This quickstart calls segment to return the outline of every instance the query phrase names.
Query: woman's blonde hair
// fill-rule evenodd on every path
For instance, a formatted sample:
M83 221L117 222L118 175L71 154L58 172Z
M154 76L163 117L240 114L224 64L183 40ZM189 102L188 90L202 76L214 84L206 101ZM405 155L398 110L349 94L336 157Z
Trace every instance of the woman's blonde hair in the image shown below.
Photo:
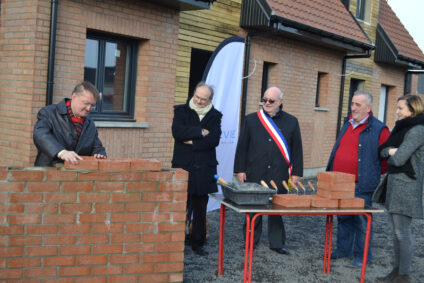
M404 100L409 110L412 114L411 116L413 117L418 115L424 112L424 105L423 101L421 97L417 95L413 95L409 94L398 98L397 101L399 101Z

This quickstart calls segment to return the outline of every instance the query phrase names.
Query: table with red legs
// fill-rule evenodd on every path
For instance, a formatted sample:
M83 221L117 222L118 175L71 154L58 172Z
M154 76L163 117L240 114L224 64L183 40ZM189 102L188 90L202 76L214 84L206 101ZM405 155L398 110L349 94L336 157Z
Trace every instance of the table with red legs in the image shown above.
M330 273L331 250L333 223L333 215L364 215L367 220L367 225L363 257L363 262L361 272L361 283L365 282L366 267L371 229L372 213L384 213L383 209L366 208L362 209L341 209L319 208L285 208L271 203L264 205L238 205L231 201L224 199L221 195L212 194L208 195L221 203L220 212L219 253L218 260L218 277L223 274L224 241L225 221L225 211L226 207L238 213L245 213L246 217L246 236L244 266L244 273L243 282L251 282L252 276L253 247L254 235L254 225L256 218L262 215L326 215L325 243L324 248L323 273ZM250 216L251 212L255 215L251 218Z

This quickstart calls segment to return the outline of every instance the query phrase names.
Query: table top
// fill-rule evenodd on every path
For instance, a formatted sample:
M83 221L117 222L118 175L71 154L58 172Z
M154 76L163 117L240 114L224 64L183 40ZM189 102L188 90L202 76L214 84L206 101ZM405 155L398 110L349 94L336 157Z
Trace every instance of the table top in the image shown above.
M271 202L265 205L239 205L231 201L226 199L220 194L209 194L209 196L216 200L227 207L237 212L242 213L283 213L288 214L292 213L295 214L299 213L312 214L328 214L351 213L382 213L386 211L383 209L378 209L370 207L360 208L362 209L350 208L341 209L329 208L312 208L314 207L306 208L287 208L277 205L276 205Z

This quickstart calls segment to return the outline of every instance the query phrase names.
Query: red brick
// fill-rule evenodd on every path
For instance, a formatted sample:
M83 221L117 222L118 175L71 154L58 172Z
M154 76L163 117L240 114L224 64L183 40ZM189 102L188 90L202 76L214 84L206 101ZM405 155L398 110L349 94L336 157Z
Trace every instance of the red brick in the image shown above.
M18 279L22 278L22 269L6 269L4 270L0 269L0 278L5 279ZM5 282L7 282L6 280Z
M187 183L185 182L181 182L177 183L173 182L162 182L161 184L160 182L159 189L161 191L167 191L182 192L186 193L187 191Z
M171 252L169 261L172 262L184 262L184 254L182 253L172 253Z
M34 213L45 214L43 213L56 214L58 211L58 204L50 203L51 204L35 203L33 204L25 204L25 209L26 213Z
M141 262L144 263L151 263L164 262L168 262L170 261L170 257L169 254L163 253L159 254L142 254L141 257Z
M171 240L171 234L169 233L155 233L149 234L143 233L142 238L143 243L154 242L170 242Z
M12 246L19 246L36 245L40 245L42 240L41 236L11 236L15 233L10 233L9 245Z
M136 213L115 213L111 215L111 219L110 219L112 223L117 222L127 222L125 223L132 222L140 222L140 214Z
M168 275L166 274L148 274L144 275L140 275L140 282L158 283L161 282L168 282Z
M45 257L44 260L44 266L67 266L74 265L75 259L73 256L64 256L60 257Z
M183 274L181 273L175 273L177 274L173 273L175 274L169 274L169 277L168 282L182 282L183 280Z
M184 231L185 227L185 223L183 222L181 223L158 223L158 231L159 233L163 232L178 231Z
M63 234L85 234L90 233L90 224L63 224L61 225L60 226L60 233Z
M25 254L27 256L31 256L29 257L36 256L53 256L57 255L57 247L26 247Z
M184 202L180 202L182 203L158 203L158 211L161 212L169 212L174 211L178 212L185 211L186 207L186 203Z
M0 213L0 225L7 225L8 223L7 215L1 215Z
M78 180L81 181L110 181L110 177L111 177L110 173L106 172L90 172L86 173L82 172L78 172Z
M86 276L90 275L90 267L80 266L77 266L73 267L64 267L60 268L60 276Z
M143 201L148 202L168 202L172 201L173 194L168 192L161 193L157 192L153 193L149 193L145 192L143 195Z
M44 278L43 283L72 283L74 282L73 280L75 279L71 278L53 278L51 279L45 279Z
M88 246L78 246L74 245L72 246L60 246L60 255L85 255L90 254L91 247L87 245Z
M23 256L23 248L21 247L0 247L0 253L1 257L19 257Z
M65 161L64 163L64 167L67 169L87 170L98 170L99 166L99 164L98 159L89 159L85 157L82 158L85 160L78 160L78 164L73 164L69 162Z
M354 198L355 196L355 192L353 191L329 191L321 189L318 189L317 192L317 196L324 198L333 199L347 199Z
M7 246L7 241L8 237L4 236L0 236L0 247L3 246Z
M173 232L171 235L171 242L183 242L185 239L185 230L178 232Z
M115 255L111 255L109 256L109 260L110 264L121 264L138 263L139 261L139 255L137 254L119 254Z
M355 184L354 182L338 183L332 183L324 181L318 181L317 186L319 192L319 190L336 191L355 191Z
M92 232L95 233L123 233L124 231L124 225L122 224L93 224Z
M175 202L179 202L183 201L186 202L187 200L187 193L185 192L178 193L180 192L174 192L173 195L173 201Z
M311 207L320 208L338 208L338 200L331 199L318 197L319 196L315 196L315 197L311 199Z
M27 225L26 228L26 234L29 235L38 234L36 235L53 234L57 234L58 229L57 226L58 225Z
M44 239L44 244L47 245L68 245L75 244L76 242L76 237L74 236L64 236L60 235L62 236L45 236Z
M126 224L126 232L130 233L139 232L154 232L155 230L155 224L151 223L152 224L142 223L136 223L132 224L128 223L130 224ZM183 224L184 226L184 223Z
M77 196L76 193L46 193L45 196L45 202L74 202L77 200Z
M93 254L118 254L123 252L123 245L117 244L113 244L115 245L95 245L93 248Z
M66 204L61 204L61 213L66 214L70 213L72 214L84 212L82 213L88 213L92 211L92 209L91 204L86 204L74 203L68 204L64 203Z
M112 202L141 202L141 194L139 193L112 193Z
M173 214L172 212L172 217L173 221L185 221L186 217L186 214L185 213L181 213L180 211L180 213L174 212Z
M1 193L0 191L0 201L1 203L5 203L8 202L8 194L6 193Z
M130 283L134 283L141 282L138 280L138 276L131 276L125 275L123 276L109 276L109 283L123 283L121 282ZM182 282L181 280L180 282Z
M129 159L119 159L107 158L109 159L105 159L99 160L99 170L108 171L128 171L130 168L131 160Z
M109 236L107 235L80 235L78 238L78 243L81 244L103 244L108 243L109 239Z
M176 169L174 169L175 174L174 176L174 180L177 181L187 181L188 179L188 171L184 170L180 168Z
M125 183L121 182L96 182L95 187L95 191L124 191L125 189Z
M125 273L130 273L128 274L135 273L150 273L154 272L154 265L152 264L135 264L133 265L126 265L125 268ZM143 282L151 282L149 281L140 281ZM165 280L164 282L166 282Z
M53 277L57 275L57 269L55 268L33 268L29 269L26 269L25 272L25 277L29 278L40 277Z
M14 268L33 267L37 267L41 266L41 258L26 258L21 257L17 258L9 258L8 261L8 268Z
M149 252L154 252L155 246L155 244L141 244L137 243L139 244L127 244L125 245L125 249L126 253L130 253L139 252L143 253L144 252L148 253Z
M76 181L77 179L77 172L73 171L67 171L63 170L60 168L46 168L45 173L45 180L48 181Z
M128 183L127 186L128 191L157 191L158 184L156 183L158 182L139 182L135 183Z
M24 183L19 183L3 182L5 183L0 182L0 192L23 192L25 188L24 185Z
M93 182L63 182L62 185L62 191L65 192L75 191L84 192L92 192L93 190Z
M180 252L184 250L184 242L180 242L182 243L157 243L156 246L156 251L160 253L163 252Z
M110 203L96 203L94 206L95 210L97 213L108 212L113 212L117 213L126 211L125 210L125 206L124 203L116 203L118 204L113 203L109 204Z
M159 263L155 265L155 271L159 273L166 272L178 272L183 271L184 267L184 263Z
M55 192L59 191L59 183L57 182L28 182L27 187L27 191L30 192L51 192L55 191Z
M136 203L127 203L126 206L126 211L129 212L142 212L146 211L151 212L149 211L154 211L156 204L154 203L142 203L144 204Z
M171 220L171 214L169 213L143 213L142 216L142 221L145 222L160 222L167 221L167 222ZM183 222L185 219L184 217L184 219Z
M58 214L60 215L44 215L43 222L43 223L48 224L55 223L59 224L64 223L75 223L76 217L74 214L70 215L62 215Z
M37 215L31 214L29 215L9 215L9 224L40 224L41 222L41 215Z
M0 180L6 180L8 177L8 167L6 167L0 166Z
M43 171L41 170L15 170L11 169L10 171L9 169L9 181L42 181L43 179Z
M140 242L140 235L138 234L112 234L111 237L111 243L135 243Z
M23 234L24 232L24 226L18 225L20 226L0 226L0 235L14 235Z
M339 202L339 208L343 209L346 208L364 208L365 204L365 200L360 198L354 198L350 199L340 199Z
M107 266L94 266L92 272L93 275L105 275L118 274L122 274L123 268L121 265L109 265Z
M108 220L108 215L106 214L81 214L77 217L79 217L79 222L82 223L103 223Z
M173 176L173 172L171 171L161 171L159 172L144 172L144 181L171 181Z
M98 265L103 264L103 265L107 263L107 256L105 255L96 255L94 256L90 255L86 255L84 256L77 256L76 264L79 265Z
M110 194L108 193L80 193L80 197L79 198L80 202L108 202L110 199Z
M355 175L341 172L336 172L332 171L334 172L318 172L317 177L318 181L333 183L350 183L348 182L354 183L355 181Z
M11 203L30 202L42 202L43 195L40 193L11 193L10 196L10 201Z
M88 282L93 283L106 283L107 281L106 277L100 277L102 276L96 277L90 276L88 277L79 277L75 278L76 281L74 282L79 283L84 283ZM111 282L111 279L109 277L109 283ZM119 282L124 282L126 283L128 281L121 281ZM129 280L128 282L130 282Z
M153 171L160 171L161 169L161 163L159 160L153 159L147 160L149 159L132 159L131 162L131 170Z
M141 181L142 179L142 172L114 172L112 173L111 174L111 181L123 181L127 182L134 181Z
M22 204L8 205L0 204L0 213L10 214L11 213L23 213L24 211L24 205Z
M2 269L6 269L6 258L0 258L0 271Z

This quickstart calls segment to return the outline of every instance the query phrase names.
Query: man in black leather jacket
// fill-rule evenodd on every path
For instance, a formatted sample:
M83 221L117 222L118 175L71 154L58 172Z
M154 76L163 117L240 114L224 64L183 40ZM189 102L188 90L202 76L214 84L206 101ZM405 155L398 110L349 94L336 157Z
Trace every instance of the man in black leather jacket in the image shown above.
M67 161L77 165L78 160L82 160L82 156L93 156L97 158L106 158L106 151L98 137L98 133L93 121L88 116L99 98L99 94L95 86L88 82L82 82L74 87L71 99L66 98L59 103L46 106L41 109L37 115L37 121L34 127L33 141L38 150L34 166L53 166L57 163Z

